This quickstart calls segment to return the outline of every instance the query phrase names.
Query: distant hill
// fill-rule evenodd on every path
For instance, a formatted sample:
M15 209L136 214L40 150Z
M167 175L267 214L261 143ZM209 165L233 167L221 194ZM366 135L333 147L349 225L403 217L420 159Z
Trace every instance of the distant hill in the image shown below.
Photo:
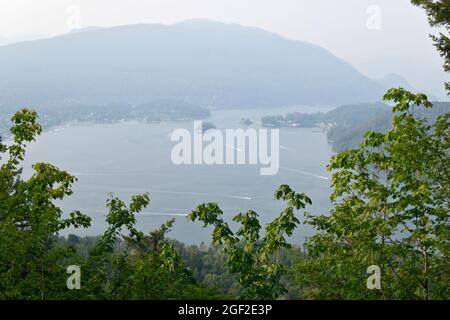
M32 35L20 36L8 38L0 37L0 46L4 46L12 44L17 43L28 41L34 41L42 39L46 39L50 37L51 36L40 34L36 34Z
M410 84L406 79L401 76L397 74L391 73L380 79L375 79L375 81L387 91L389 89L395 87L401 87L409 91L414 92L419 92L419 91L427 94L429 99L432 100L438 100L438 98L431 94L423 90L419 90L410 85Z
M33 106L50 101L74 100L84 104L98 104L121 103L138 104L161 99L171 99L204 106L221 107L251 107L308 104L345 104L380 100L384 90L378 83L364 76L349 64L319 46L310 43L289 40L260 29L204 20L190 20L173 25L147 24L87 29L52 38L14 44L0 47L0 99L4 104L20 106Z
M370 118L366 121L361 122L350 126L346 125L340 123L328 130L327 135L332 145L335 152L339 152L350 149L356 148L363 141L364 133L368 131L385 132L391 128L392 112L390 111L381 111L378 116ZM434 123L439 116L450 112L450 102L433 102L433 108L429 109L421 108L415 108L414 115L419 118L426 118L430 123ZM358 113L365 113L363 109Z
M68 34L72 34L82 32L90 31L99 30L103 29L103 27L95 26L91 26L87 27L81 28L70 30Z
M279 115L275 116L266 116L261 119L262 126L267 127L318 127L329 128L337 126L350 127L354 127L371 120L389 111L390 107L382 103L361 103L363 104L347 105L341 106L328 112L306 113L297 112L287 114L283 116Z
M381 103L364 103L362 104L348 105L342 106L325 113L320 112L309 114L297 112L284 115L266 116L261 119L262 126L267 127L321 127L325 129L327 133L327 137L335 152L340 152L350 149L357 148L363 140L364 135L366 131L385 132L391 128L392 113L391 109L388 105ZM434 102L432 109L419 108L415 108L414 115L421 118L425 118L431 123L435 122L437 117L446 113L450 112L450 102Z
M70 100L49 102L41 104L35 108L39 115L39 121L43 128L47 129L67 123L74 122L105 123L113 123L126 120L135 120L147 122L151 122L189 120L199 120L208 118L210 115L210 110L199 106L180 101L167 99L165 100L156 100L137 105L117 104L107 104L103 105L85 104ZM16 112L18 108L14 106L0 105L0 137L8 137L11 124L10 120L12 115Z

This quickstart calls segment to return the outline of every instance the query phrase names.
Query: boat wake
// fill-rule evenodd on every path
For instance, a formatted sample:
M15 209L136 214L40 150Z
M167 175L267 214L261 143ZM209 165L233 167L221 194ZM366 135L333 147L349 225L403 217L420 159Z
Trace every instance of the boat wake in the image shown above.
M181 217L185 217L189 214L185 213L177 213L159 212L143 212L138 214L140 215L138 216L143 216L141 215L148 216L170 216Z
M318 175L311 173L295 169L286 167L281 167L281 169L282 169L293 172L300 174L314 177L320 179L325 180L329 180L329 178L324 176Z
M169 194L185 196L198 196L207 197L222 198L226 198L240 200L244 200L248 201L252 200L252 197L248 196L235 195L225 194L219 194L194 192L178 191L154 189L139 188L117 187L111 188L113 187L101 186L94 186L83 186L86 188L93 189L97 189L108 190L113 189L116 191L142 192L147 191L151 194Z
M158 193L175 194L193 196L202 196L215 197L228 198L242 200L252 200L252 198L247 196L230 195L226 194L218 194L204 193L186 192L158 190L153 192L154 193Z
M296 151L294 149L284 146L280 146L280 149L289 151L295 153Z

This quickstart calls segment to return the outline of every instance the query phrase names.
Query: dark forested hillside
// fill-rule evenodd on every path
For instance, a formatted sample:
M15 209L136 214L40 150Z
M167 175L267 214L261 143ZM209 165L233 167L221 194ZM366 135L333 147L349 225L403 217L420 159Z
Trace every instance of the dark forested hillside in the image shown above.
M368 131L383 132L383 133L390 129L392 125L392 114L388 111L383 111L374 117L370 117L364 121L364 120L357 123L349 124L342 122L336 121L336 126L331 127L327 132L327 136L335 152L341 152L348 149L357 148L364 138L364 133ZM419 118L426 118L430 123L434 123L437 117L450 112L450 102L435 102L432 109L415 108L412 113Z
M284 116L266 116L261 119L262 125L268 127L321 127L326 131L328 139L335 152L340 152L357 147L363 141L364 133L368 131L385 132L391 128L391 124L392 114L388 105L380 103L369 104L348 105L339 107L326 113L315 113L311 114L297 113L291 113ZM435 121L437 117L450 111L450 102L435 102L434 107L430 109L416 108L412 110L413 114L419 118L426 118L431 124Z

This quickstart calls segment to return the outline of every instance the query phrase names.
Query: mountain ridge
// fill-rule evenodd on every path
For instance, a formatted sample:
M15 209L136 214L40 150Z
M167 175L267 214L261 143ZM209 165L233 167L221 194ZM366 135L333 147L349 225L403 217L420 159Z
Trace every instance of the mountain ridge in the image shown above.
M174 25L152 24L137 24L73 32L51 38L13 44L0 48L0 88L0 99L6 103L25 104L44 103L49 100L74 99L87 103L144 103L150 100L169 98L205 106L220 107L239 107L314 104L336 104L379 101L384 91L376 82L366 77L347 62L335 56L331 52L312 43L286 39L278 35L258 28L198 19L183 21Z

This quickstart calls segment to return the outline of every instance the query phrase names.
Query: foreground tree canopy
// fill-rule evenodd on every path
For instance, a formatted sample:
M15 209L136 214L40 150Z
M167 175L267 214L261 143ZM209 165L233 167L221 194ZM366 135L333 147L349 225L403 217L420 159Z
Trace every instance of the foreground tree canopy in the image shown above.
M297 298L356 299L450 299L450 236L449 213L450 189L450 113L444 114L432 123L415 115L415 109L433 107L424 94L415 94L400 88L393 88L383 98L392 103L392 128L385 133L367 132L360 148L345 151L332 157L328 168L332 173L331 212L315 215L304 211L312 202L308 196L283 185L276 190L274 199L285 201L286 207L279 216L263 228L255 211L240 212L232 219L240 226L235 232L222 217L223 213L217 203L202 203L188 215L188 219L213 227L212 246L188 246L166 237L175 220L169 220L158 229L145 234L136 228L136 216L150 204L150 196L146 194L134 196L128 204L113 195L106 202L108 228L97 238L62 237L58 234L66 228L85 228L90 226L90 217L78 211L66 214L55 204L71 194L76 177L50 164L38 163L33 165L33 174L27 180L21 177L21 164L25 157L27 143L34 141L42 131L36 112L23 108L12 117L12 142L0 144L0 299L226 299L230 298L255 299ZM430 24L449 30L450 5L448 1L412 0L413 4L423 7L428 14ZM302 220L317 231L306 241L304 251L287 241ZM444 59L444 68L449 71L449 37L442 32L432 38ZM67 266L78 266L82 274L80 290L69 290L67 286ZM380 273L380 286L374 290L367 287L367 271L376 268Z
M402 89L391 89L385 96L385 100L393 100L396 104L394 108L393 128L385 134L370 132L366 133L365 140L359 149L346 151L333 157L327 169L334 171L332 182L333 192L331 197L334 207L329 216L308 216L307 222L315 227L318 233L307 241L309 257L295 268L298 284L307 284L308 295L315 297L340 298L427 299L431 298L442 299L449 297L449 241L450 157L449 114L439 117L434 125L428 125L424 119L415 119L413 111L415 107L433 107L423 94L415 95ZM383 285L381 290L367 290L364 280L367 276L365 272L369 265L377 265L382 269ZM325 274L320 270L329 270Z

